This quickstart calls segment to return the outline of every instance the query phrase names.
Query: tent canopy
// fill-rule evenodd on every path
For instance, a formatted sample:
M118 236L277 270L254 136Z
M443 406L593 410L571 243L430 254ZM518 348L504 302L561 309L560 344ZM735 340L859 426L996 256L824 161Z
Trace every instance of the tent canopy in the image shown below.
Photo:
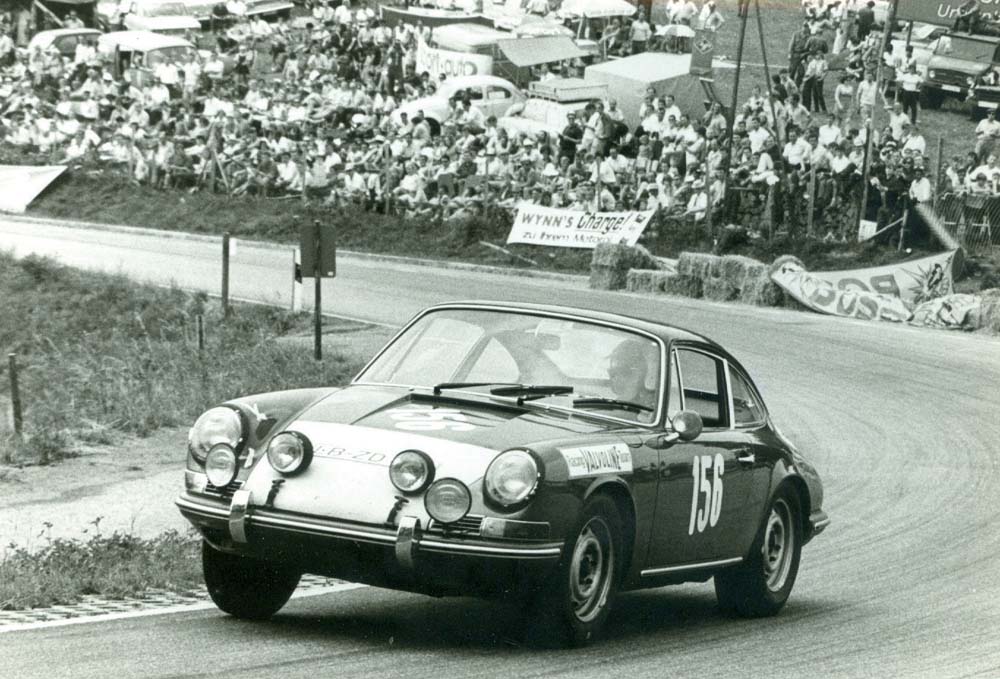
M583 57L588 54L579 48L571 38L566 36L544 36L538 37L499 40L497 44L501 52L517 67L525 67Z

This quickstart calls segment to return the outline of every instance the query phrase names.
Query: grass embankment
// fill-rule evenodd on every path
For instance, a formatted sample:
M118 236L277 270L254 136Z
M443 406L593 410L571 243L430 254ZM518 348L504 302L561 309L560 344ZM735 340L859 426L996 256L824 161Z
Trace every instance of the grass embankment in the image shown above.
M200 542L192 537L171 531L149 540L119 533L108 536L96 535L86 541L60 539L49 541L42 549L35 551L10 546L0 561L0 610L19 610L56 605L72 604L91 594L114 598L139 596L151 588L179 592L189 591L203 584L200 556Z
M333 355L318 365L307 351L277 341L280 336L309 328L309 316L266 307L236 305L224 323L217 303L209 304L206 296L130 283L125 277L81 272L37 256L18 260L0 252L0 352L17 352L26 436L19 443L11 434L0 439L0 456L21 463L73 454L77 442L102 443L120 431L143 435L163 426L189 425L205 407L236 396L286 388L339 384L358 366L348 365L343 357ZM196 316L204 316L207 339L203 353L197 348ZM0 373L6 396L7 364L4 360Z

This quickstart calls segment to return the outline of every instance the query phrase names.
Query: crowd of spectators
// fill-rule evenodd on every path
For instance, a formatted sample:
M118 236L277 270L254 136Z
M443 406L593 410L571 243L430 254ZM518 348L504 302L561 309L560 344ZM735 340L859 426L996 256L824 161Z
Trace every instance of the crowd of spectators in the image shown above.
M683 110L671 98L648 91L639 113L640 124L629 129L616 102L595 100L573 117L560 135L509 133L469 101L456 101L438 133L420 113L408 118L393 113L404 102L435 93L438 81L416 70L416 45L430 36L427 26L381 24L372 8L322 0L294 21L237 20L224 28L197 37L207 51L177 64L163 64L151 81L139 86L118 77L95 50L83 47L70 59L54 51L31 53L12 49L10 37L0 37L0 132L4 143L57 162L96 171L121 173L134 182L189 191L203 190L270 197L294 197L373 210L456 219L479 213L486 207L513 208L522 203L587 210L657 209L667 220L745 222L756 215L795 230L811 220L829 238L849 236L848 209L858 200L867 141L866 123L875 107L890 106L889 125L873 133L872 196L894 214L905 201L928 201L926 145L905 97L875 89L871 49L876 33L865 29L863 10L853 10L841 21L830 6L807 2L801 31L791 41L788 66L766 83L757 84L735 115L731 140L723 109ZM603 24L620 52L679 48L669 41L653 42L663 31L639 11L633 20ZM715 31L725 21L712 0L698 6L691 0L671 0L666 21ZM827 107L825 78L835 51L845 57L846 68ZM580 75L582 63L566 62L558 71L563 75ZM1000 131L991 128L983 134L992 140Z

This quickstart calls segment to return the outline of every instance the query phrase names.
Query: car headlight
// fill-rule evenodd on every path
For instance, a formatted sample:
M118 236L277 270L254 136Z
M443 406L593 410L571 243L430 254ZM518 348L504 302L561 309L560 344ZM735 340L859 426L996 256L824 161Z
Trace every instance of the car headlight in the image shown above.
M218 444L209 451L205 460L205 469L207 478L212 485L218 488L224 487L231 483L237 474L237 458L234 450L228 444Z
M306 469L312 461L313 453L312 444L306 436L298 432L288 431L277 434L270 442L267 451L267 458L273 469L286 476L293 476L300 473Z
M484 489L487 497L504 508L519 504L530 498L537 488L540 475L538 465L533 456L525 450L514 449L500 454L491 462L484 477Z
M456 522L465 516L471 507L471 494L468 488L460 481L452 478L447 478L436 481L431 485L424 498L425 507L429 515L437 522L447 524Z
M397 489L405 493L417 493L423 490L433 480L434 470L433 463L425 453L414 450L407 450L398 454L392 461L389 468L390 480Z
M226 444L236 452L244 437L244 425L243 420L239 412L232 408L222 406L210 409L201 415L189 431L188 441L189 451L199 461L204 463L209 452L213 447L219 444Z
M928 70L928 79L932 79L936 78L936 71L932 70Z

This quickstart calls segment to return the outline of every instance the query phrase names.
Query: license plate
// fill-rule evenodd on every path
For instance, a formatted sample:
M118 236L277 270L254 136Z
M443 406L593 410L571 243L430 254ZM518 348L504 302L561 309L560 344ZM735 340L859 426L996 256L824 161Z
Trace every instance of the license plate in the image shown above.
M957 93L961 91L961 88L957 86L947 85L941 85L941 89L948 92L952 92Z
M998 108L998 102L983 101L979 101L977 106L990 109L994 109Z

